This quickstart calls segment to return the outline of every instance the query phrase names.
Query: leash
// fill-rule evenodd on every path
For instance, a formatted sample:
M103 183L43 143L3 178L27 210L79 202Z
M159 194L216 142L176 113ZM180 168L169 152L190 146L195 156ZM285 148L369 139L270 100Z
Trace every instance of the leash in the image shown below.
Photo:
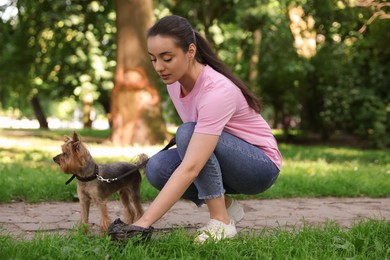
M74 178L76 178L80 181L83 182L87 182L95 179L96 178L100 181L110 183L116 181L125 177L146 166L147 162L148 162L149 158L146 160L138 165L130 171L116 178L108 179L104 179L103 177L98 174L98 167L99 166L95 165L95 170L93 175L86 177L80 177L74 174L73 175L65 184L67 185L72 182ZM158 152L161 152L167 150L176 144L176 141L174 136L169 142L163 149Z
M94 180L96 177L97 179L98 173L98 167L96 163L95 166L94 174L90 176L86 177L81 177L74 174L65 184L67 185L75 178L77 178L79 181L84 182L88 182Z

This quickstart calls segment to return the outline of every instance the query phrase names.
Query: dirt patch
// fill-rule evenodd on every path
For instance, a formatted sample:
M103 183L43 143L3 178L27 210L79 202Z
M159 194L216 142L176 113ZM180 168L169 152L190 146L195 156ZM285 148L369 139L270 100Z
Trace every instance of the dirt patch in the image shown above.
M371 219L390 220L390 198L297 198L293 199L249 200L240 201L245 211L245 218L237 224L238 231L251 230L261 230L265 227L269 229L280 228L292 229L301 227L306 224L311 225L321 225L329 221L333 221L344 227L348 227L360 220ZM19 202L8 204L0 204L0 233L30 238L36 233L67 233L73 229L80 219L79 203L49 202L34 204ZM157 229L168 229L182 227L193 230L206 224L209 219L206 207L198 208L193 204L187 201L179 201L165 216L153 225ZM109 205L111 219L120 218L122 209L119 202L113 201ZM98 233L99 217L97 208L93 205L91 209L90 218L93 231ZM147 208L149 204L145 203L143 208Z

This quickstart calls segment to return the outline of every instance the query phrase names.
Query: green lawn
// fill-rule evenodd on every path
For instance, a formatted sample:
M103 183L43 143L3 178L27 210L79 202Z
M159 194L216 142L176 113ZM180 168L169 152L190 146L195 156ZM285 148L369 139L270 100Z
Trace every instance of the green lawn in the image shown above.
M80 234L76 232L65 236L55 235L37 236L31 240L16 240L7 236L0 236L1 249L0 254L0 259L202 259L233 259L325 259L390 259L390 222L376 221L371 220L355 224L351 229L345 230L336 225L329 223L323 228L307 226L302 230L297 231L275 230L269 233L265 230L261 234L251 235L240 235L231 240L199 245L193 243L193 238L184 229L161 234L144 244L135 243L131 240L123 246L112 243L108 237L93 237Z
M38 235L32 239L16 238L4 234L0 236L0 259L189 259L390 259L390 221L368 220L353 225L349 230L330 222L323 227L306 226L299 230L264 230L251 234L242 234L232 240L206 244L201 246L194 244L192 235L182 229L157 235L147 244L138 244L131 241L123 246L115 245L106 237L86 235L75 230L69 235ZM345 147L315 146L304 146L281 144L280 148L284 158L284 165L279 178L273 187L264 193L256 196L236 196L240 199L335 196L340 197L366 196L371 197L390 197L390 150L363 150ZM76 181L66 187L65 181L70 177L62 173L52 159L60 150L63 134L71 134L65 131L52 132L37 131L28 131L25 135L17 136L10 134L0 136L0 203L16 201L36 202L53 200L64 201L76 200ZM117 148L91 141L108 136L106 132L84 131L83 136L87 137L90 150L98 162L131 161L137 153L144 151L151 155L158 151L162 147L147 147ZM142 184L142 197L144 201L152 200L158 192L144 180Z
M278 179L273 187L262 194L254 196L236 196L241 199L254 198L319 197L324 196L351 197L363 196L374 197L390 197L390 150L360 150L355 148L320 146L302 146L286 144L280 144L280 148L284 158L282 170ZM70 201L75 199L76 181L67 186L63 185L70 176L62 173L57 165L53 162L52 157L59 153L65 131L52 133L38 132L35 137L23 136L0 136L0 197L0 202L9 202L19 200L30 202L53 200ZM150 156L162 148L160 147L141 147L117 148L93 142L87 143L96 161L100 163L119 161L132 161L137 154L146 151ZM142 185L142 197L144 201L152 200L158 192L144 179ZM84 138L104 137L104 134L94 132Z

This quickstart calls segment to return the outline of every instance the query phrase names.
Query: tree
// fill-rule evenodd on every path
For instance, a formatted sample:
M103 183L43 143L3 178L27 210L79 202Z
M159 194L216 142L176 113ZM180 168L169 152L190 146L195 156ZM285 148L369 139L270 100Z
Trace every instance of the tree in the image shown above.
M52 115L49 110L51 102L72 98L79 99L84 105L83 110L88 113L91 99L99 101L108 113L107 98L113 86L112 62L115 45L112 41L114 29L114 14L111 1L82 1L78 0L68 1L57 1L53 0L33 1L20 0L16 1L8 1L4 6L0 6L0 15L12 7L19 12L13 18L0 21L0 36L3 45L0 49L0 108L17 108L22 111L24 116L34 116L39 120L41 127L47 127L45 114ZM89 115L86 115L85 126L90 125Z
M389 3L383 0L363 0L349 1L327 0L223 0L217 1L155 0L154 12L157 18L170 14L181 15L189 19L192 25L208 39L221 59L263 99L265 109L263 115L277 127L283 126L287 133L291 124L305 133L321 134L323 138L329 138L335 133L345 133L359 136L379 146L390 145L390 139L387 134L390 130L389 53L390 26ZM44 0L37 1L17 0L9 0L0 2L0 40L0 105L2 109L15 108L23 116L40 118L41 126L45 126L45 115L67 117L73 110L55 114L50 109L55 102L66 100L66 104L78 105L85 113L85 127L91 124L88 114L99 102L112 121L113 134L112 139L115 144L150 144L162 141L165 137L165 127L161 112L168 123L181 123L173 106L151 66L145 46L145 32L152 20L152 1L120 0L85 1L79 0L66 1ZM6 18L10 12L13 16Z
M313 69L308 71L306 83L302 89L303 111L301 118L303 127L307 130L321 134L324 139L329 138L335 131L359 136L368 141L374 146L381 147L389 145L390 139L387 134L390 128L389 120L390 114L388 108L390 98L388 89L390 77L388 72L390 51L388 43L390 38L389 29L389 15L384 12L389 5L383 1L364 0L348 4L333 0L319 1L309 0L305 6L307 13L313 16L315 21L315 30L317 34L317 46L316 55L310 60L310 64Z
M148 56L146 48L146 29L151 26L152 18L152 2L149 0L116 0L117 28L117 65L115 75L115 85L113 89L111 98L112 140L115 145L125 145L137 143L143 145L161 143L166 137L166 129L161 112L161 102L156 87L155 75Z

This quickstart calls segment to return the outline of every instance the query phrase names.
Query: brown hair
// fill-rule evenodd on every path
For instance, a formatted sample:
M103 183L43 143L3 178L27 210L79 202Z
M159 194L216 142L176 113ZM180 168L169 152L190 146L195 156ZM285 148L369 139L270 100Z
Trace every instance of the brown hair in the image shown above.
M205 38L192 28L191 24L184 18L176 15L168 16L161 19L148 30L147 37L161 35L171 37L175 40L176 45L186 53L189 49L189 45L192 43L196 44L197 50L195 58L199 63L208 65L231 80L242 92L249 106L259 113L262 109L262 105L260 100L246 85L243 81L236 77L233 73L217 56Z

